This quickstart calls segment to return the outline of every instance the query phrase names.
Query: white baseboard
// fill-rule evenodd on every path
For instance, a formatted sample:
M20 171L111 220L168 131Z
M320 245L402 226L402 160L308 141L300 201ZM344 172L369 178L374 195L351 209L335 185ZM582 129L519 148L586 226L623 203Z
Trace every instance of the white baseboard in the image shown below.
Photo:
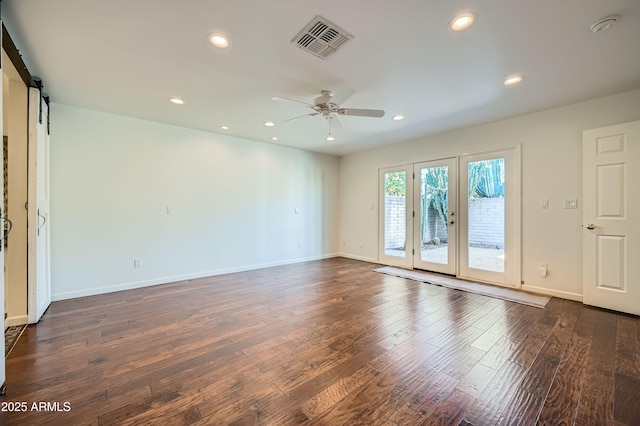
M17 316L7 317L5 321L5 328L7 327L21 325L26 325L28 322L28 316L26 315L19 315L21 316Z
M571 300L579 302L583 302L583 295L575 293L556 290L540 287L524 284L526 285L522 285L522 290L540 294Z
M340 253L336 256L352 259L355 260L359 260L371 263L378 263L378 259L374 258L365 257L351 254L344 253Z
M324 255L293 259L288 260L241 266L242 267L225 268L216 270L164 277L141 281L123 283L77 291L63 292L52 292L52 301L57 301L127 290L152 286L186 280L226 274L265 268L325 259L339 257L338 253ZM25 325L27 322L25 315Z

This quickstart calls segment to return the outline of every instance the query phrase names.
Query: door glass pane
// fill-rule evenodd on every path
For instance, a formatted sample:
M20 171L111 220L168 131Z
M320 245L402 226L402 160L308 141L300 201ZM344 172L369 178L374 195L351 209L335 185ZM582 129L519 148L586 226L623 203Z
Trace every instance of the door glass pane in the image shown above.
M505 187L504 158L491 159L468 163L468 185L469 189L468 216L468 267L473 268L504 273L504 233L505 229L504 210L504 191Z
M391 256L406 257L406 224L407 218L406 179L407 175L406 171L395 171L384 174L385 199L385 225L384 234L385 254Z
M448 264L448 220L448 166L422 168L420 172L421 197L420 214L420 253L422 261L443 264Z

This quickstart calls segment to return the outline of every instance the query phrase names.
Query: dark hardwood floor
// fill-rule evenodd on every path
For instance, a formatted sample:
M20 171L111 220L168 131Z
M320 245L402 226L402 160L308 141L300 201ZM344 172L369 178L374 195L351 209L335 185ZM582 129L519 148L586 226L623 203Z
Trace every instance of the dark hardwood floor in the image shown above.
M281 425L313 424L329 425L640 425L640 319L584 306L579 303L553 298L545 310L372 272L378 265L338 258L176 283L53 303L37 326L29 326L7 360L7 393L2 404L4 411L27 404L27 412L0 412L0 423L20 425L187 425L250 424Z

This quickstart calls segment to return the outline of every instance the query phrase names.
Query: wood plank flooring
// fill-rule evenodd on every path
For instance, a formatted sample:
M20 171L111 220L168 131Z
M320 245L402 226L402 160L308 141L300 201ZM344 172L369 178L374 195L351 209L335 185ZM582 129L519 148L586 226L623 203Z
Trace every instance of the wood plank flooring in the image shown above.
M640 319L556 298L541 309L372 272L378 265L341 258L334 258L52 303L38 326L29 326L7 360L7 393L2 402L3 411L26 406L26 412L0 412L0 424L23 425L253 425L640 425Z

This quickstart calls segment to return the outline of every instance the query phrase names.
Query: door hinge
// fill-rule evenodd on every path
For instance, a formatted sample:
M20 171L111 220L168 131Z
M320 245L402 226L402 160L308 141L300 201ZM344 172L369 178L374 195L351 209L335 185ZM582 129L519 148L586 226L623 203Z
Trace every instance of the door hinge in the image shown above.
M412 211L412 217L416 218L415 217L415 211Z
M412 249L412 255L415 255L415 249Z

